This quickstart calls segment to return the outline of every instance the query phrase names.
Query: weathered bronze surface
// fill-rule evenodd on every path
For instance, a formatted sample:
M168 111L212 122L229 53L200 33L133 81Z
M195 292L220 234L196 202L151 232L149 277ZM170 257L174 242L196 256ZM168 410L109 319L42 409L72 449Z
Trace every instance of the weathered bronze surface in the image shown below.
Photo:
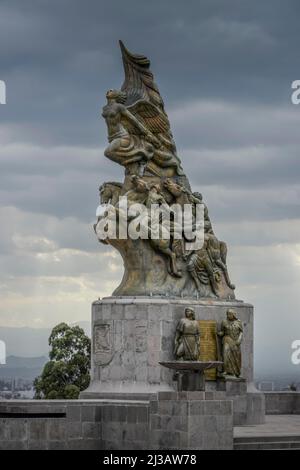
M241 378L242 357L241 352L241 344L243 337L243 329L242 322L238 319L234 310L228 308L226 316L228 317L222 321L221 328L217 335L222 338L222 342L223 378Z
M170 225L169 236L163 235L158 240L150 233L148 239L108 238L103 242L116 248L120 253L124 262L124 275L121 284L114 292L114 296L139 296L206 297L225 299L234 299L234 286L230 281L226 265L227 247L225 242L219 240L214 233L208 211L200 193L192 192L188 179L184 173L172 134L163 101L150 68L150 60L145 56L133 54L120 42L125 75L125 80L120 90L109 90L106 95L107 101L102 113L107 125L109 143L104 153L107 158L125 168L125 178L123 182L105 182L100 185L100 201L103 206L103 214L107 204L111 204L120 214L119 197L126 195L128 199L128 204L143 203L149 210L152 203L168 207L175 203L183 208L185 204L192 204L194 217L197 204L202 204L204 208L204 246L197 251L187 250L187 240L183 234L181 241L174 237L175 224ZM99 239L99 223L104 215L100 214L94 227Z
M176 330L175 339L175 344L174 353L177 360L188 361L198 361L200 354L200 330L198 322L195 319L195 314L193 308L185 308L185 317L181 319L178 323Z

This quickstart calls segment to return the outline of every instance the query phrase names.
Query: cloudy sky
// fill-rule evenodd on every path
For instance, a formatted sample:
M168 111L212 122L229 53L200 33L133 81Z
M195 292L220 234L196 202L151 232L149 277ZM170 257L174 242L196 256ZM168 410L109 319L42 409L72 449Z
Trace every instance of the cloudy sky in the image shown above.
M164 98L179 152L193 188L203 193L218 236L229 244L228 263L232 280L237 284L237 297L255 305L256 354L260 364L284 365L289 363L291 341L300 338L300 154L300 107L291 104L291 82L300 78L299 29L300 3L296 0L188 0L156 0L149 2L138 0L0 0L0 79L5 80L7 88L7 105L0 105L0 209L1 217L0 254L0 325L46 327L65 321L89 320L91 302L99 297L110 295L122 277L122 263L118 254L98 243L92 230L98 198L98 185L105 180L123 180L122 169L102 157L106 142L106 125L100 116L107 88L119 88L124 77L117 39L122 39L130 50L150 56L157 83Z

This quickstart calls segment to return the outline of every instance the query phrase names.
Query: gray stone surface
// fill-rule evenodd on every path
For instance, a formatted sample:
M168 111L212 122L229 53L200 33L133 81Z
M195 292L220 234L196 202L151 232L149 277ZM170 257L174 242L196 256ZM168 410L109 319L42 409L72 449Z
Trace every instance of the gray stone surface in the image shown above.
M174 348L173 339L177 323L181 319L186 306L194 307L196 319L217 321L219 325L225 317L228 308L234 308L243 324L244 338L242 345L242 374L245 382L206 382L206 389L212 391L223 390L234 403L234 424L256 424L264 422L264 395L255 389L253 382L253 307L240 301L196 300L161 298L124 298L111 297L92 303L92 366L91 371L92 379L89 388L81 394L81 398L95 399L110 397L125 399L126 397L135 399L141 393L149 400L150 395L159 391L175 391L178 385L173 379L174 372L161 366L159 362L174 360Z
M80 397L85 398L98 398L100 393L154 393L161 390L175 390L176 384L173 380L173 372L163 368L159 365L159 361L169 361L174 359L173 352L173 339L177 323L182 316L185 308L190 305L195 309L196 319L217 320L218 324L224 319L227 309L231 307L235 309L243 324L244 332L244 340L242 344L242 352L243 362L242 373L249 384L253 381L253 306L239 301L199 300L148 298L120 298L113 297L94 302L92 308L92 381L90 386ZM210 384L215 388L215 384Z
M152 400L150 403L150 423L151 449L183 449L188 450L227 449L231 449L233 445L233 418L232 401L221 399L206 399L206 392L175 392L171 394L158 393L158 400Z
M265 450L296 449L300 450L300 415L268 415L265 424L252 426L242 426L234 428L234 449L239 450Z
M240 425L263 424L265 421L265 398L264 394L258 391L252 382L247 384L245 381L233 381L227 380L226 382L218 381L217 388L224 393L226 397L233 400L233 409L234 425Z
M108 450L149 449L231 449L233 444L233 428L232 401L224 397L224 392L161 392L152 396L150 400L97 400L20 402L14 401L0 403L2 417L0 421L0 449L104 449ZM54 416L57 411L60 413L59 417ZM38 413L43 413L43 418L39 417Z
M284 392L264 392L265 400L266 415L276 415L274 414L282 415L287 414L291 415L292 414L296 414L300 415L300 392L290 392L288 391Z
M101 449L101 402L90 402L61 400L53 401L42 400L40 401L29 400L27 401L6 401L0 402L0 450L17 449L31 449L35 450L44 449L52 450L75 449Z

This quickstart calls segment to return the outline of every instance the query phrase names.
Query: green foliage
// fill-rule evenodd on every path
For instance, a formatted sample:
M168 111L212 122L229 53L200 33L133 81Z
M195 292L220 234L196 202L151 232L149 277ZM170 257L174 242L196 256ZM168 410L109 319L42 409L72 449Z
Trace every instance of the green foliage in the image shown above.
M41 375L34 380L35 399L77 399L80 392L88 387L90 381L89 370L90 366L91 344L90 340L79 326L70 327L66 323L62 323L54 327L49 338L50 351L49 355L50 359L45 365Z

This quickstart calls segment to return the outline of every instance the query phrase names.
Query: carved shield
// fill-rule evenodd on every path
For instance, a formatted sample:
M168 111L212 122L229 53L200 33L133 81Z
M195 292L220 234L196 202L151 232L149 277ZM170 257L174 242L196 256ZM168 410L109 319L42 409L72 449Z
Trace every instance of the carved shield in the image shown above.
M114 339L113 330L113 325L109 321L105 323L97 323L94 325L93 338L93 342L94 360L97 365L106 365L110 363L113 357L114 349L114 344L113 337Z

